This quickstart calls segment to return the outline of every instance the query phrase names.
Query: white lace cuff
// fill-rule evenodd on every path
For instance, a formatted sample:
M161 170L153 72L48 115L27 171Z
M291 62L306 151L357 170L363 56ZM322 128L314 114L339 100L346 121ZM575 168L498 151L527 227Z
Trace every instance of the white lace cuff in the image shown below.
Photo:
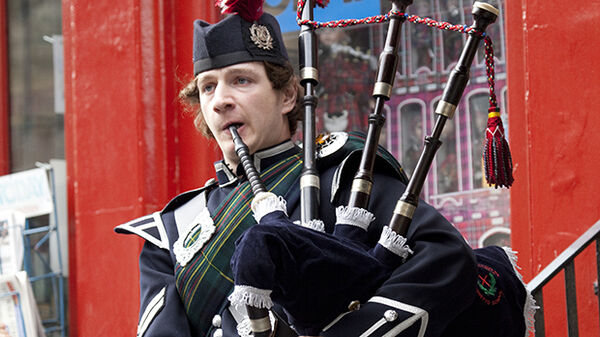
M370 212L362 208L346 206L340 206L336 208L336 225L340 224L356 226L365 230L367 230L371 222L375 219L374 215Z
M228 299L233 306L248 305L257 308L269 309L274 305L270 296L272 290L261 289L250 286L244 285L235 285L234 290Z
M304 228L305 227L321 232L325 232L325 228L324 223L322 220L316 219L312 219L314 220L311 220L307 223L303 223L301 224Z
M382 231L381 236L378 243L393 253L401 257L405 260L408 256L410 254L414 253L406 243L407 239L391 230L389 226L385 226Z
M273 193L269 192L261 192L256 195L253 200L251 204L251 208L254 214L254 217L258 223L259 221L266 215L275 211L283 211L287 216L286 202L284 198Z

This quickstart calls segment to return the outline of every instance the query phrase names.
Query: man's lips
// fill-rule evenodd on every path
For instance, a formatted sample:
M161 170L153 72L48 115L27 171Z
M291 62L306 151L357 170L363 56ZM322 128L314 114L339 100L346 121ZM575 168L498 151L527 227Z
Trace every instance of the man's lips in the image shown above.
M230 128L228 127L234 126L238 129L242 127L244 124L240 122L229 122L228 124L227 122L223 128L223 130L227 130Z

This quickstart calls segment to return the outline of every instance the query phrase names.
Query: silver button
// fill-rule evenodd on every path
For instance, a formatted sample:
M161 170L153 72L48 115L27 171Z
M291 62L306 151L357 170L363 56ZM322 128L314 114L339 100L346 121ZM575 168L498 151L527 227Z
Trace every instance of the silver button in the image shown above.
M219 315L215 315L212 320L212 325L217 328L220 328L222 323L221 316Z
M222 329L218 329L214 331L213 336L214 337L223 337L223 331Z
M360 301L356 300L353 300L348 306L348 310L352 311L356 311L356 310L360 309Z
M386 310L384 314L384 319L389 322L395 321L398 317L398 313L396 311L392 310Z

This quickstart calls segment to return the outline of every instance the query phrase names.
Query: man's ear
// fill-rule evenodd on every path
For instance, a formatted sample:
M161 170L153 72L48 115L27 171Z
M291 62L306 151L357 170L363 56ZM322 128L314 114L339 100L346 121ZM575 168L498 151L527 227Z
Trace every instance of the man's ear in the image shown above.
M292 84L290 84L285 87L282 92L283 93L282 112L283 114L287 114L293 110L296 104L297 94L297 90L296 85Z

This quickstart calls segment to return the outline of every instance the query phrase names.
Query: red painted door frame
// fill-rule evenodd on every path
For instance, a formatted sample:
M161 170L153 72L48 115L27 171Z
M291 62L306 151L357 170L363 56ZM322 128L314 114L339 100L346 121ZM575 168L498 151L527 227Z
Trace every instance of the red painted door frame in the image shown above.
M10 173L10 120L9 116L10 112L8 80L9 76L8 69L8 46L6 2L5 0L0 0L0 175L2 175Z
M511 191L511 229L514 248L519 251L519 260L526 282L536 275L558 255L600 218L598 169L600 165L600 134L596 131L600 123L600 115L596 110L600 103L598 72L600 61L597 55L597 37L600 30L597 23L600 18L600 3L577 0L566 2L551 2L539 0L509 0L506 5L507 67L510 135L515 171L515 183ZM598 336L598 297L593 290L596 272L594 248L590 247L575 262L580 335ZM546 332L549 337L567 335L564 283L564 276L560 273L544 292Z
M65 65L65 138L69 207L69 311L71 336L135 336L139 306L139 282L137 261L142 243L141 238L113 234L113 226L160 209L172 197L184 190L200 186L212 175L212 162L217 159L215 147L202 138L194 129L191 115L184 113L176 101L180 80L190 80L192 69L192 20L197 17L214 22L219 16L211 1L173 0L137 0L124 2L104 1L64 0L62 4Z

